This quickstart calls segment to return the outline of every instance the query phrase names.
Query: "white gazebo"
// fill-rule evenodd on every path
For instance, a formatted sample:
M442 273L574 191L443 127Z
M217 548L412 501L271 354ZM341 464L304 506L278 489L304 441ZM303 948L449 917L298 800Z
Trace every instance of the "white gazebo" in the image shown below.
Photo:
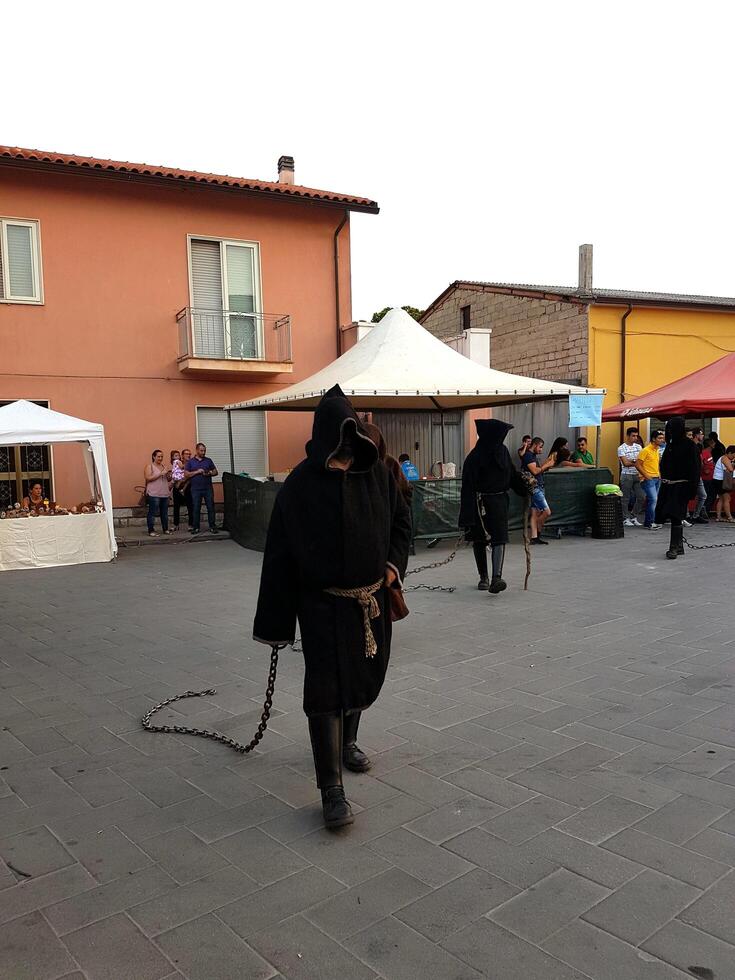
M114 530L111 487L103 426L59 413L25 400L20 400L0 408L0 445L38 445L76 442L82 445L84 462L89 480L91 494L99 493L104 505L104 513L61 516L40 516L32 518L0 521L0 570L107 561L113 560L117 552Z
M357 410L431 410L441 412L460 409L476 409L536 401L565 399L570 395L603 394L603 390L576 386L504 373L475 363L437 339L402 309L392 309L361 341L326 367L304 380L276 392L227 406L227 410L255 409L303 411L315 408L324 393L338 383Z

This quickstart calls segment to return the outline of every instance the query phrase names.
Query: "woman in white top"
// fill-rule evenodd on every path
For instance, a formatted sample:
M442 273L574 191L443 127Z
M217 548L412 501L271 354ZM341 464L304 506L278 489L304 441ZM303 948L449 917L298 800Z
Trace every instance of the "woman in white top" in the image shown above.
M730 445L722 456L716 462L713 475L713 488L717 496L716 503L716 521L722 521L721 513L724 507L726 521L735 523L731 513L730 497L733 487L733 471L735 467L735 445Z
M152 537L158 536L154 529L154 525L156 514L160 514L161 526L164 534L170 534L168 527L169 473L165 469L163 461L163 452L155 449L151 455L151 462L145 466L144 473L148 505L147 520L148 534Z

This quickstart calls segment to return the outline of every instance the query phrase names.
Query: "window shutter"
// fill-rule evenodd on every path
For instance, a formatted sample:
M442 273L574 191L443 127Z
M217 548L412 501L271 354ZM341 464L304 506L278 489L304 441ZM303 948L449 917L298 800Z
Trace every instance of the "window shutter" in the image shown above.
M19 225L6 222L6 236L8 252L7 259L7 272L10 297L28 299L36 298L34 285L33 242L32 228L26 225Z
M207 448L207 456L212 459L219 472L220 476L214 478L216 482L221 482L221 474L225 471L232 471L230 452L229 435L227 421L227 413L220 408L197 408L197 441L205 444Z
M265 412L235 411L231 413L232 425L232 440L234 456L234 465L230 455L230 446L227 413L219 408L197 408L197 422L198 442L203 442L207 447L207 455L213 460L221 475L224 471L237 473L245 472L252 476L266 476L268 471L267 464L266 425Z
M191 261L192 283L194 354L200 356L225 358L224 320L222 314L223 306L220 243L216 241L191 239Z
M232 424L234 459L234 473L245 472L252 476L266 476L268 472L267 463L266 429L265 412L255 411L235 411L231 412Z
M5 298L3 264L2 232L2 224L0 221L0 300Z

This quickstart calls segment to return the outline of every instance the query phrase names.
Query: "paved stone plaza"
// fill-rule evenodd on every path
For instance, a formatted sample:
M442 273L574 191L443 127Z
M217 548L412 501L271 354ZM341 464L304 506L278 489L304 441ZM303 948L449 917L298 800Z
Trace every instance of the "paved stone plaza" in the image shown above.
M370 774L344 777L357 815L354 826L334 835L323 831L301 703L301 656L284 650L270 728L257 755L245 757L201 739L144 733L138 719L152 703L183 690L216 687L216 695L182 702L159 716L249 739L259 720L269 652L249 639L261 557L232 543L127 549L115 564L3 574L0 581L0 977L10 980L172 980L308 980L475 980L664 980L735 977L735 609L730 596L735 548L691 553L674 563L664 560L665 534L640 531L614 543L567 538L536 550L529 593L521 592L523 551L514 544L505 570L512 588L500 598L478 593L470 552L420 580L459 585L455 595L421 592L409 596L412 616L396 627L392 666L381 699L364 718L360 743L375 756ZM732 527L691 530L693 542L735 541ZM411 560L447 555L446 546Z

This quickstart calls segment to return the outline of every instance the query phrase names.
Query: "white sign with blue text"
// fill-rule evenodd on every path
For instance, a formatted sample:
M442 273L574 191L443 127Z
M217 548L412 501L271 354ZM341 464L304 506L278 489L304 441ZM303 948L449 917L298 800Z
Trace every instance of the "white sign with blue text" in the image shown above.
M603 394L575 394L569 396L569 428L591 426L596 427L601 425L601 420L603 400Z

